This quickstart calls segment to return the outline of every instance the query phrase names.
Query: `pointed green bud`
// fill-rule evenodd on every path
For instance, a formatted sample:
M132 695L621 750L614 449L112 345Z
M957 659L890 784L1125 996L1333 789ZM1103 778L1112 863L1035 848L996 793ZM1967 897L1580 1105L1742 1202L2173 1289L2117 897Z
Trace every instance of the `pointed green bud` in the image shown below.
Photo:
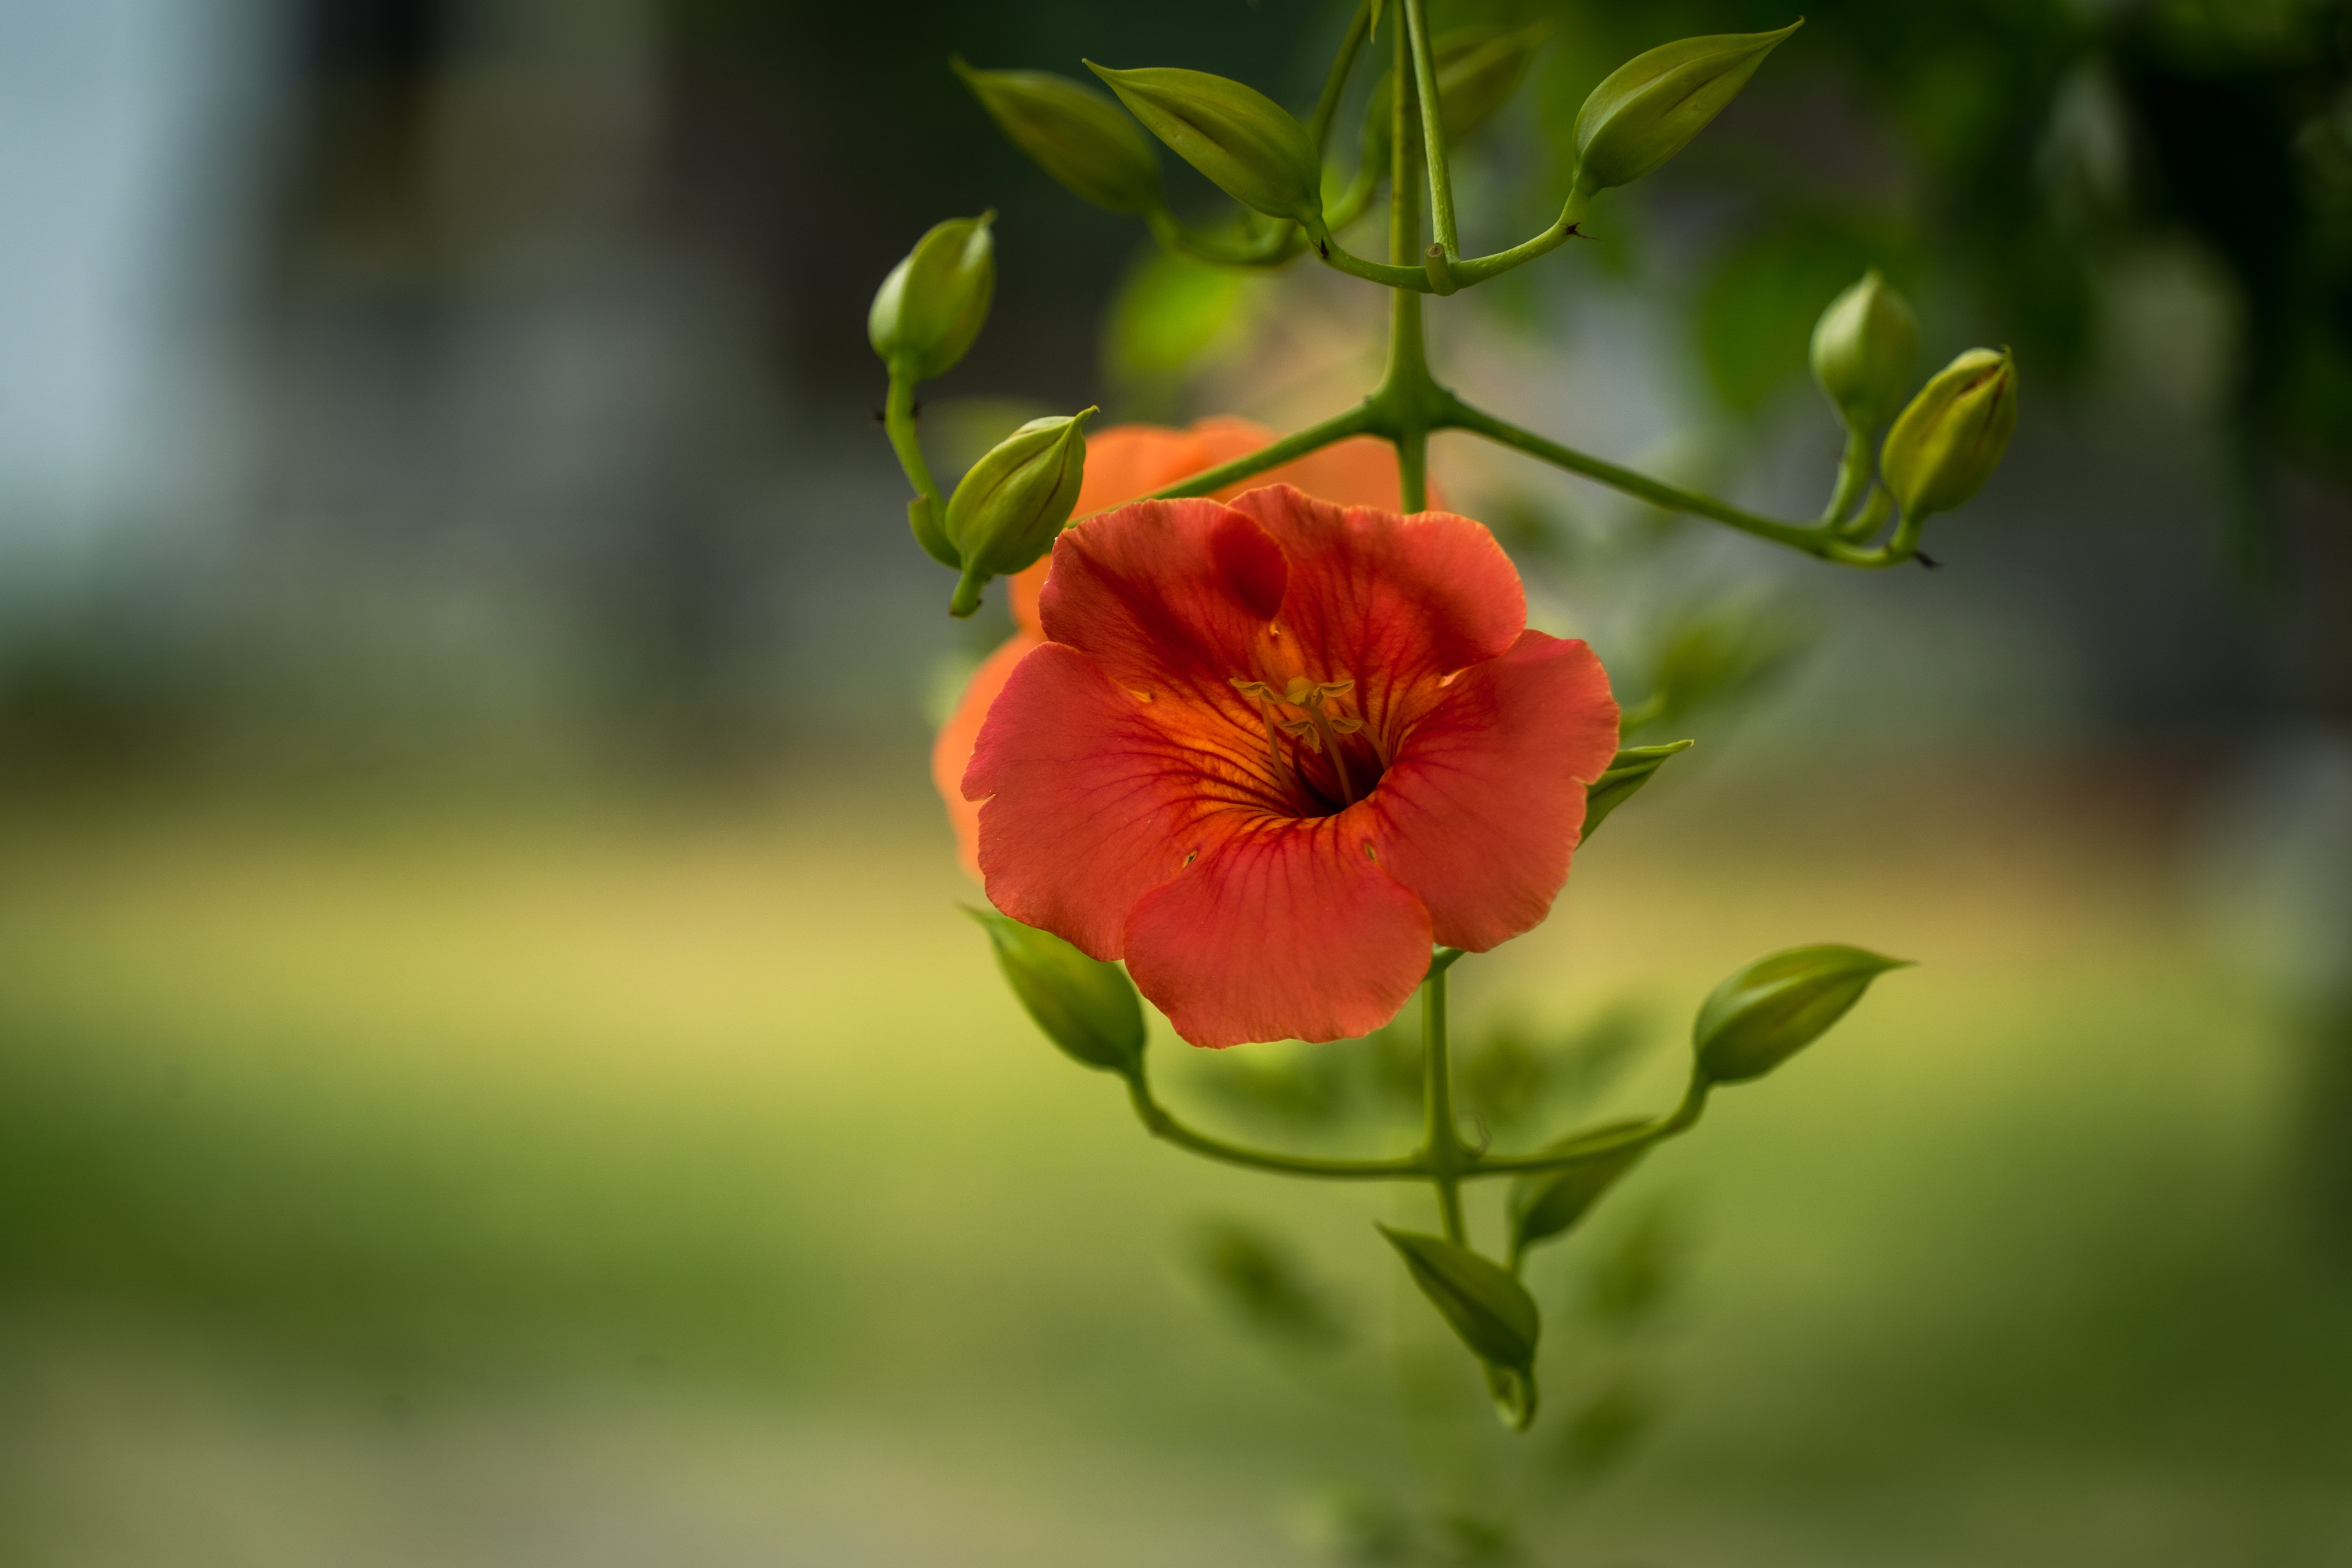
M945 522L946 540L961 557L963 574L950 607L954 615L966 617L977 608L981 588L990 577L1020 572L1044 555L1068 520L1082 487L1086 452L1085 426L1097 410L1091 407L1072 417L1054 416L1029 421L986 454L965 474L948 500Z
M974 218L949 220L934 226L885 279L869 310L869 341L893 374L912 381L931 379L952 368L966 353L986 320L995 281L991 226L993 210Z
M1778 31L1746 35L1713 35L1678 40L1640 55L1611 74L1587 97L1576 118L1577 189L1586 194L1630 183L1654 170L1681 150L1734 98L1770 51L1801 25L1801 20Z
M1610 1188L1638 1163L1651 1146L1645 1142L1625 1143L1626 1138L1649 1124L1637 1119L1609 1124L1558 1144L1549 1152L1571 1153L1587 1145L1593 1152L1559 1169L1528 1173L1514 1180L1508 1205L1512 1256L1515 1261L1530 1247L1570 1231Z
M1108 95L1070 79L1043 71L987 71L972 68L959 58L950 63L1006 136L1058 183L1084 200L1117 214L1144 213L1160 201L1160 181L1155 150L1138 126Z
M1499 1415L1516 1429L1523 1429L1533 1421L1537 1403L1533 1367L1541 1319L1536 1301L1510 1271L1464 1247L1435 1236L1396 1230L1383 1225L1377 1226L1397 1250L1414 1283L1486 1368Z
M1817 322L1811 342L1811 367L1815 379L1850 429L1866 436L1895 416L1910 387L1917 355L1916 321L1909 305L1874 268L1829 304Z
M1961 505L1980 489L1999 465L2017 423L2016 377L2011 352L1979 348L1965 352L1930 380L1897 418L1881 451L1883 479L1910 524Z
M1321 220L1320 162L1307 131L1285 109L1246 85L1212 74L1171 68L1114 70L1087 63L1146 128L1226 194L1256 211L1311 226Z
M1497 113L1520 87L1536 53L1549 38L1549 26L1538 23L1512 30L1485 24L1447 30L1432 39L1442 123L1450 147L1460 143ZM1384 161L1390 127L1392 72L1380 78L1366 105L1366 145L1368 153Z
M966 907L966 911L987 931L1001 967L1016 996L1051 1042L1081 1065L1133 1078L1139 1070L1145 1042L1145 1025L1137 991L1118 964L1095 960L1058 937L997 913Z
M1784 951L1752 963L1723 982L1704 1004L1695 1023L1694 1038L1699 1069L1713 1082L1738 1083L1763 1076L1824 1033L1855 1004L1878 974L1910 963L1849 946L1823 944Z
M1586 842L1607 816L1645 785L1667 760L1696 744L1689 739L1658 745L1620 749L1606 770L1588 786L1586 810L1579 843Z

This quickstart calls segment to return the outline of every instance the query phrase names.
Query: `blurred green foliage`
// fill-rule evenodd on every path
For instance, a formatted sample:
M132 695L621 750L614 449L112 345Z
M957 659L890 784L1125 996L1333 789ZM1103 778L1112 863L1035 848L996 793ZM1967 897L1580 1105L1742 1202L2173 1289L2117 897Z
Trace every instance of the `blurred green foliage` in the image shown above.
M2066 0L1832 0L1802 7L1808 22L1723 123L1664 173L1661 193L1705 192L1716 223L1698 290L1697 345L1716 387L1733 410L1752 410L1798 369L1812 316L1866 264L1972 318L1980 336L2013 342L2038 379L2063 384L2091 369L2100 349L2105 278L2131 247L2187 237L2220 265L2246 325L2228 414L2243 448L2344 468L2352 457L2352 12L2346 0L2166 0L2095 6ZM1561 44L1538 75L1556 177L1573 109L1612 61L1678 35L1777 26L1795 9L1770 0L1554 0L1550 5L1467 7L1554 17Z

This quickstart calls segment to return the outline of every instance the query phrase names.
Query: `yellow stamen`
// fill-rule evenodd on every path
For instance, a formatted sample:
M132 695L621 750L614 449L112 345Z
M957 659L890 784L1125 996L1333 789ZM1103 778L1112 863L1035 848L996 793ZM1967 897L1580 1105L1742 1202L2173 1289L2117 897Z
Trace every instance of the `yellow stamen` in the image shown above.
M1338 742L1339 735L1357 733L1363 726L1361 719L1347 712L1327 710L1327 703L1353 690L1353 679L1319 683L1294 676L1278 694L1265 682L1232 678L1230 682L1240 693L1258 702L1266 729L1270 755L1277 771L1297 784L1297 775L1276 737L1277 730L1330 760L1343 800L1343 809L1357 803L1351 777ZM1276 721L1271 710L1276 703L1305 710L1302 718Z

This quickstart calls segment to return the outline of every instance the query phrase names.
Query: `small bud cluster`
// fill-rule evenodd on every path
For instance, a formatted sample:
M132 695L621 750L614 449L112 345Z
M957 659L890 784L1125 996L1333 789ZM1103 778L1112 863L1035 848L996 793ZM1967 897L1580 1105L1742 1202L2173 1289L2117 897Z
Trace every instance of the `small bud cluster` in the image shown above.
M1880 479L1890 500L1901 509L1903 531L1913 539L1929 516L1958 508L1978 492L1999 465L2016 425L2016 373L2010 352L1976 348L1962 353L1905 404L1917 354L1917 329L1911 307L1874 268L1834 299L1817 321L1810 348L1813 376L1850 433L1852 453L1866 455L1868 440L1893 420L1879 453ZM1866 511L1859 521L1875 528L1878 514ZM1841 486L1841 501L1851 499L1850 487Z

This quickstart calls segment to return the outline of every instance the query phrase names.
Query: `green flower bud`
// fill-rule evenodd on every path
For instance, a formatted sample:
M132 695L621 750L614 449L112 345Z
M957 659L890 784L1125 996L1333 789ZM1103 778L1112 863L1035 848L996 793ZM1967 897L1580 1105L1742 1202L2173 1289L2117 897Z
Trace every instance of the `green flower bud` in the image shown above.
M1002 915L967 907L966 911L987 931L1001 967L1016 996L1051 1042L1081 1065L1132 1078L1139 1069L1145 1041L1145 1026L1138 993L1118 964L1095 960L1058 937Z
M1074 416L1031 420L986 454L965 474L948 500L945 525L947 540L961 557L963 574L950 608L956 616L970 616L978 606L980 590L989 577L1022 571L1045 554L1072 513L1082 485L1086 453L1085 425L1097 410L1091 407Z
M1788 950L1752 963L1723 982L1705 1002L1695 1023L1694 1038L1699 1069L1717 1083L1736 1083L1761 1077L1820 1037L1855 1004L1877 975L1910 963L1835 943Z
M1282 107L1246 85L1211 74L1172 68L1114 70L1087 63L1146 128L1226 194L1256 211L1311 226L1321 220L1320 162L1307 131Z
M1535 1418L1537 1402L1533 1366L1541 1320L1536 1301L1510 1271L1471 1250L1439 1237L1395 1230L1382 1224L1377 1226L1397 1250L1415 1284L1485 1367L1499 1415L1514 1428L1524 1430Z
M952 368L966 353L986 320L994 283L991 210L973 219L947 220L932 227L885 279L869 310L869 342L894 375L911 381L931 379Z
M1442 123L1450 146L1460 143L1492 118L1519 89L1536 52L1549 37L1549 27L1539 23L1513 30L1485 25L1451 29L1432 39ZM1369 154L1385 160L1390 126L1392 76L1385 73L1376 83L1366 110L1366 146Z
M1621 66L1588 95L1576 118L1577 189L1588 195L1641 178L1675 155L1734 98L1772 48L1801 25L1801 21L1774 32L1746 35L1714 35L1683 39L1651 50Z
M2017 423L2016 378L2011 352L1979 348L1963 353L1929 381L1897 418L1882 448L1880 471L1909 525L1963 504L1979 489L1999 465Z
M1902 404L1916 367L1917 342L1916 320L1908 303L1874 268L1833 300L1818 320L1811 342L1811 365L1814 377L1850 430L1871 433L1893 417Z
M957 58L950 63L1006 136L1058 183L1084 200L1117 214L1137 214L1154 206L1160 199L1160 170L1151 143L1110 98L1076 81L1045 71L978 71Z

